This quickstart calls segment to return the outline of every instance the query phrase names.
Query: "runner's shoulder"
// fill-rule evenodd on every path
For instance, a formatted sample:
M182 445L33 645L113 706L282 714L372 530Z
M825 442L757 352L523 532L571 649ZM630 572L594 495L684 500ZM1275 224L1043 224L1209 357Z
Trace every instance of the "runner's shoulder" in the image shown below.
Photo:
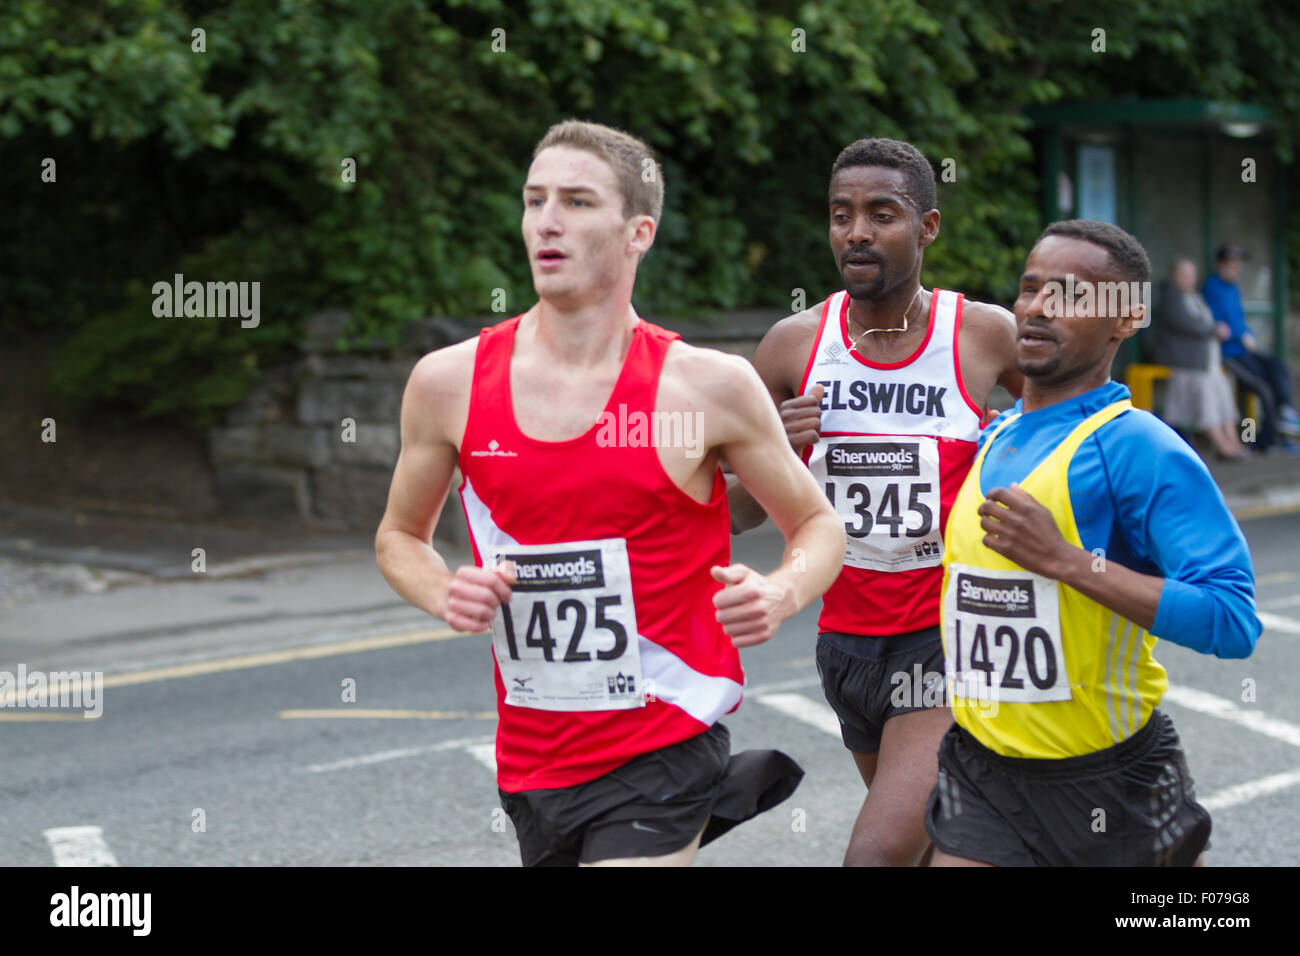
M683 410L698 410L724 413L741 411L752 402L768 402L767 395L753 366L741 356L706 347L694 346L679 340L672 343L665 358L660 386L661 400L667 399L668 410L680 405Z
M677 340L671 343L664 360L663 373L671 378L674 384L702 394L723 396L731 394L754 374L752 366L742 356L707 347L692 345L682 340Z
M765 334L755 351L754 364L764 379L770 382L778 381L792 391L797 391L809 355L815 343L825 302L824 299L809 308L785 317L774 324Z
M427 353L417 362L409 376L402 399L402 410L404 423L414 426L424 423L440 432L436 427L442 419L457 415L463 418L468 405L473 379L478 338L474 338Z
M1135 406L1124 411L1113 419L1110 428L1101 431L1113 440L1150 442L1161 450L1172 450L1196 458L1195 452L1173 428L1153 413Z
M467 394L473 379L478 336L428 353L414 365L408 380L408 391L414 390L422 398L449 398L461 393Z
M1151 412L1134 407L1120 414L1091 437L1102 453L1113 480L1120 476L1124 482L1142 484L1158 479L1162 475L1170 475L1169 466L1178 465L1174 474L1186 475L1189 470L1213 480L1205 463L1190 445L1169 425Z
M760 346L784 349L802 346L810 347L820 325L821 317L825 303L824 299L810 307L792 314L778 321L765 333Z
M968 299L964 299L962 309L962 322L964 328L999 330L1008 330L1014 334L1017 324L1013 313L1000 305Z

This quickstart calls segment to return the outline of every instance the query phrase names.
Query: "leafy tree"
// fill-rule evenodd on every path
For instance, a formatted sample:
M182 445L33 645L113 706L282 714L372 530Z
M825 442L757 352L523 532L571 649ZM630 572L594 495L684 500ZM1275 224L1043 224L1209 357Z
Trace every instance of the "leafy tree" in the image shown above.
M1005 301L1038 223L1040 183L1024 106L1074 98L1191 96L1263 102L1284 117L1283 157L1290 158L1300 107L1300 29L1279 0L1242 5L1221 0L1101 0L1086 7L1049 0L823 0L719 0L703 6L688 0L375 0L347 5L318 0L116 0L85 6L62 0L0 0L0 182L12 198L0 319L6 330L67 335L52 380L70 402L208 424L294 342L300 317L321 306L347 305L358 319L354 334L394 336L402 323L425 314L486 314L500 288L512 313L532 302L531 284L519 237L519 186L534 143L551 123L574 114L629 129L657 149L665 167L667 199L659 240L643 265L636 304L648 314L694 314L741 306L788 307L795 287L814 301L838 282L826 241L825 192L830 165L841 146L863 135L893 135L915 142L938 166L951 159L956 180L941 185L942 235L927 253L926 281ZM181 271L188 280L261 281L262 322L251 330L230 319L159 319L152 314L152 285ZM1300 278L1300 226L1288 238L1292 280ZM57 160L57 183L38 178L45 156ZM1092 30L1107 30L1107 54L1091 52Z

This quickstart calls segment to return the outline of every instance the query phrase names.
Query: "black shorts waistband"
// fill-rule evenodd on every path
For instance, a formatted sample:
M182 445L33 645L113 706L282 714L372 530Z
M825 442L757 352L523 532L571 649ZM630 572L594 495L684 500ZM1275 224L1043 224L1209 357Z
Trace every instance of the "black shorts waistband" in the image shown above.
M986 747L960 725L954 724L951 731L989 764L1014 775L1039 779L1070 778L1106 772L1119 768L1146 755L1159 740L1160 731L1169 724L1169 718L1157 709L1153 709L1148 721L1130 737L1110 747L1086 754L1063 758L1021 758L1002 755Z
M836 632L820 632L819 639L847 655L864 660L878 660L906 653L914 653L917 649L941 640L941 631L939 625L899 634L877 636L848 634Z

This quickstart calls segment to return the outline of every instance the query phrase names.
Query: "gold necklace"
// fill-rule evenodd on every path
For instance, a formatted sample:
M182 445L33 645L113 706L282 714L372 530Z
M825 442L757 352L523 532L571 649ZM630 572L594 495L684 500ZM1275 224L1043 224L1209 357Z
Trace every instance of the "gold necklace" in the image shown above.
M857 337L851 337L850 351L861 351L857 348L858 344L865 335L878 332L906 332L908 327L908 314L912 306L917 300L921 293L922 289L919 285L916 292L905 309L903 317L903 323L902 327L883 329L868 329L864 328Z

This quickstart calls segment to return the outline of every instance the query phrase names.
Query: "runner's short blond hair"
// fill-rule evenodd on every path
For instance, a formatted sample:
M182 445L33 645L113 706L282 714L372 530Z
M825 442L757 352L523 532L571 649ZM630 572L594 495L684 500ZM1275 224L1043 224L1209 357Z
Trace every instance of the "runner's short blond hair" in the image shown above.
M602 158L613 170L623 198L623 213L625 220L637 215L649 215L658 225L662 210L664 191L662 170L649 147L641 140L627 133L605 125L570 118L552 126L538 143L533 154L534 159L545 149L556 146L564 146L588 151Z

